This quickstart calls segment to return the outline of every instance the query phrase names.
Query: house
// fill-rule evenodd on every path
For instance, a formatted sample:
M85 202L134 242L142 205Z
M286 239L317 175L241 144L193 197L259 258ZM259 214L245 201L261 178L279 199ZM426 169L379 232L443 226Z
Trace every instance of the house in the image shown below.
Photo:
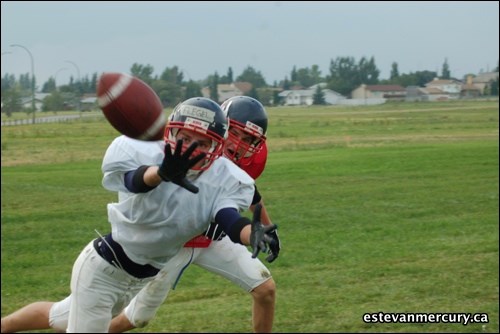
M425 87L429 89L438 89L442 93L446 94L448 99L456 99L460 97L460 91L461 93L463 83L460 81L452 79L443 79L435 78L435 79L425 84Z
M466 84L462 85L460 95L461 98L475 98L479 97L482 93L482 89L477 86L473 84L473 78L471 75L467 76L467 80Z
M89 111L93 110L98 109L97 98L95 94L87 94L89 95L84 95L80 101L80 107L81 111Z
M476 77L472 78L472 84L478 88L479 88L482 95L488 94L491 88L491 82L494 81L498 80L499 74L498 70L497 72L487 72L478 74Z
M326 104L333 105L339 104L340 101L347 98L337 92L325 88L327 84L320 84L311 86L307 89L289 90L284 90L277 95L285 106L296 105L305 105L309 106L313 104L314 98L314 94L316 93L318 85L322 88L321 90L324 95L324 99Z
M360 100L375 99L384 99L388 101L395 101L393 100L402 101L406 98L406 89L399 85L370 85L362 84L351 92L352 99Z
M425 87L409 86L407 88L407 92L406 101L445 101L450 99L467 98L474 98L478 97L482 94L481 89L473 83L473 77L469 75L465 84L460 81L452 79L450 80L443 80L436 78L432 81L426 84Z
M406 89L406 94L405 101L409 102L424 101L429 101L429 95L425 88L417 86L408 86Z
M426 87L420 87L419 89L424 93L424 97L423 101L446 101L450 99L451 98L449 93L445 92L439 88L434 87L430 87L424 88Z
M230 98L236 96L246 95L253 87L251 83L247 82L234 82L230 84L218 84L217 87L219 103L221 103ZM210 88L205 86L202 90L202 95L205 97L210 98Z
M444 101L449 100L449 94L436 87L430 87L408 86L406 89L406 96L405 101L409 102L426 101Z
M38 111L42 111L43 101L48 95L51 95L48 93L35 93L35 110ZM31 109L32 107L32 96L30 96L21 99L21 103L23 108L26 109Z

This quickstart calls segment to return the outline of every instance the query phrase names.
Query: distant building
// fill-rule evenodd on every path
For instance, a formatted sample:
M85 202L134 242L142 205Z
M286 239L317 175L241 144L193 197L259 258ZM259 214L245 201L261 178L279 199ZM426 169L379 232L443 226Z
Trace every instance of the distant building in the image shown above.
M481 73L476 76L472 79L472 84L480 89L481 94L484 95L484 94L489 92L491 88L491 82L494 81L498 80L499 74L499 72L484 72L486 73Z
M417 86L408 86L406 89L406 94L405 101L410 102L424 101L428 101L428 93L424 88Z
M387 101L392 101L396 100L401 101L405 100L406 94L406 89L399 85L368 85L362 84L351 92L352 99L360 100L365 99L384 99Z
M468 77L467 75L467 80L466 84L462 85L460 95L461 98L476 98L482 95L482 89L477 86L473 84L473 78L470 74Z
M84 95L80 101L80 105L81 111L89 111L98 109L97 98L98 97L94 94L90 95L91 94L87 95Z
M228 99L232 97L237 96L247 95L251 90L253 86L250 82L234 82L230 84L218 84L217 88L219 101L216 102L221 103ZM205 97L210 98L210 88L205 86L202 90L202 95Z
M42 111L43 101L46 97L50 95L49 93L35 93L35 110L38 111ZM23 108L27 109L31 109L32 107L32 96L30 96L21 99L21 103Z
M425 84L425 86L431 93L433 89L437 89L440 91L439 94L443 94L443 93L447 95L448 99L456 99L460 97L460 91L461 93L463 83L460 81L452 79L443 79L435 78L435 79Z
M313 104L314 99L314 95L316 92L318 85L323 89L320 90L323 92L325 103L329 105L337 105L342 100L346 99L346 97L337 92L325 88L327 84L318 84L310 87L306 89L286 90L283 91L278 94L280 98L282 104L286 106L295 105L305 105L309 106Z

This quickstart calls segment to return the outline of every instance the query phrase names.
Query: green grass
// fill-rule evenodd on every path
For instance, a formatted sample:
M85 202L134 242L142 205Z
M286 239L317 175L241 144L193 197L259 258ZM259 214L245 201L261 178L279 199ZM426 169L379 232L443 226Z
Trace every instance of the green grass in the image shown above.
M457 332L470 333L499 331L499 173L498 102L458 102L394 104L368 107L269 108L269 155L267 168L257 183L274 222L278 224L283 249L278 260L268 265L277 284L277 301L274 332ZM105 207L116 196L102 188L100 166L102 154L116 133L105 121L2 127L2 316L35 300L59 300L68 294L72 264L81 250L95 235L94 228L105 233L108 229ZM148 327L133 332L251 332L251 296L218 277L192 265ZM391 323L365 324L362 319L363 313L488 313L490 322L486 324L431 323L427 324Z

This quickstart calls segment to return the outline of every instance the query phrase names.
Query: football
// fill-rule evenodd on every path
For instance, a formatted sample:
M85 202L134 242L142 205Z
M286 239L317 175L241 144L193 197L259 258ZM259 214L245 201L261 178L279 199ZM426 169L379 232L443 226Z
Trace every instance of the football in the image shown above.
M161 101L153 89L139 78L123 73L105 72L99 78L97 84L97 101L100 108L109 122L116 130L125 135L132 138L147 141L159 140L163 138L164 129L166 124L166 118Z

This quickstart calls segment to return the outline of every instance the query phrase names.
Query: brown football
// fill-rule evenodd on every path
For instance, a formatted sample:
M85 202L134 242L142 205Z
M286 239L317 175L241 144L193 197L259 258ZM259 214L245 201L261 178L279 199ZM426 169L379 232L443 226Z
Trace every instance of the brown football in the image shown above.
M132 138L147 141L159 140L163 138L164 129L166 124L166 118L161 101L153 89L139 78L123 73L105 72L99 78L97 84L97 93L98 105L111 125L122 134Z

